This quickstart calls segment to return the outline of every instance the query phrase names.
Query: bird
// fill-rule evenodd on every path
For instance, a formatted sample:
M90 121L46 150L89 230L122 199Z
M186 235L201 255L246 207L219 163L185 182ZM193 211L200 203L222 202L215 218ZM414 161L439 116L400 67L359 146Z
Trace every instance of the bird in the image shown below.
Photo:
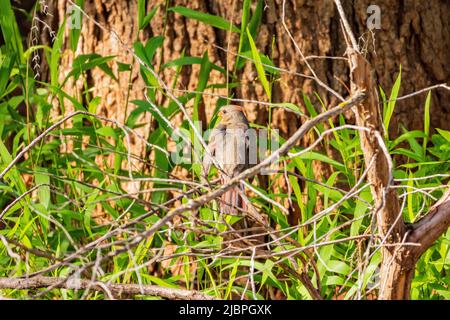
M249 145L252 143L249 122L244 113L244 107L236 105L228 105L221 107L219 113L220 121L212 131L203 161L203 175L206 179L213 161L212 157L216 160L219 165L219 171L221 183L225 184L245 170L250 167ZM240 186L234 186L222 195L220 203L220 211L224 214L237 214L239 211L246 210L246 205L243 196L243 188Z

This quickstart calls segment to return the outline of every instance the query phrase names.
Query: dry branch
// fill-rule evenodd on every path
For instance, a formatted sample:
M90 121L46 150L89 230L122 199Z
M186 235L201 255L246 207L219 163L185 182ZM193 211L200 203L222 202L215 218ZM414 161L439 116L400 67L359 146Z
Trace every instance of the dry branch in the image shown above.
M450 225L450 186L447 191L439 201L434 205L426 216L412 225L410 229L413 230L408 234L407 241L419 243L421 246L414 250L414 254L418 259L422 253L428 249L441 235L445 233Z
M50 287L77 290L93 289L99 291L104 291L108 290L113 296L118 297L124 294L127 295L141 295L158 296L166 299L177 300L214 300L215 298L200 292L182 289L170 288L153 285L121 284L107 284L103 282L96 281L94 282L84 279L77 280L54 277L37 276L32 278L0 278L0 289L14 289L19 290L45 288Z
M387 149L376 137L383 133L383 128L376 87L370 63L361 54L346 18L340 0L335 0L343 24L346 37L351 39L351 43L347 43L351 82L351 92L357 92L365 90L368 97L354 108L357 125L369 128L372 132L360 131L361 143L366 165L375 157L375 165L368 171L368 178L375 203L378 231L386 244L382 248L382 261L380 277L379 299L409 299L412 279L414 275L415 265L422 253L426 251L450 226L450 189L432 208L428 215L413 225L407 226L404 221L396 188L390 187L393 181L392 172L392 162ZM406 243L417 243L421 246L407 246Z

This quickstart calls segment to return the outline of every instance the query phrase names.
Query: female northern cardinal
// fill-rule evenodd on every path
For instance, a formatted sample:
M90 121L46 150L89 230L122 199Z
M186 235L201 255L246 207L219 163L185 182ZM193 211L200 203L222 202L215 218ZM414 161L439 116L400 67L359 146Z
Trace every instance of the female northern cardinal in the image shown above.
M249 123L243 112L243 107L235 105L228 105L221 108L219 114L221 117L219 124L213 129L208 146L209 155L207 152L203 160L203 165L204 175L207 176L212 163L210 155L215 158L220 166L219 170L222 184L225 184L232 178L236 176L249 167ZM222 213L229 214L235 213L239 210L245 210L246 206L241 195L244 190L237 185L222 195L222 200L220 206Z

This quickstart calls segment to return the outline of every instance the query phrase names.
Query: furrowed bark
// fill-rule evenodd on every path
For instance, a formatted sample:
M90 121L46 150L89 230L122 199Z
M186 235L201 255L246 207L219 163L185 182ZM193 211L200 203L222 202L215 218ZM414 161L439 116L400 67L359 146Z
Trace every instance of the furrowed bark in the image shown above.
M391 182L390 160L382 149L373 132L360 131L361 144L366 164L375 156L375 164L369 169L367 178L371 185L371 191L375 202L377 225L381 236L387 244L401 243L404 237L406 229L400 210L399 200L395 189L388 188ZM360 104L354 108L355 116L357 125L369 128L381 134L383 131L374 82L369 62L359 53L353 50L349 58L351 71L352 91L367 89L368 98ZM406 299L405 293L410 291L407 284L411 282L413 267L412 263L406 263L402 253L403 249L396 246L385 246L381 248L383 260L382 258L379 299Z
M410 298L411 283L414 276L415 266L420 257L450 226L450 189L444 195L432 208L426 217L410 226L406 225L401 213L399 200L396 190L390 187L392 180L392 162L383 142L378 139L384 131L382 124L382 119L377 97L377 91L372 68L369 62L362 56L356 44L348 45L347 51L349 59L351 86L351 92L357 92L363 90L367 91L367 98L353 108L358 126L367 127L373 132L360 131L360 141L366 165L375 157L375 164L369 169L367 178L371 185L371 191L375 202L377 226L384 243L381 249L382 259L380 277L379 300L405 300ZM344 30L350 40L354 37L348 23L344 23ZM340 10L341 19L345 22L346 18L339 0L335 0L336 4ZM419 246L410 246L414 242Z

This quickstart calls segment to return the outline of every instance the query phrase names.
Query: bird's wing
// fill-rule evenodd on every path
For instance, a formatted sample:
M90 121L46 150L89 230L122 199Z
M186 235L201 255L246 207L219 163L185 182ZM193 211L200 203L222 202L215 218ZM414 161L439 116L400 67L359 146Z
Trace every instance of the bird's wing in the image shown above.
M236 176L246 168L248 149L247 129L246 126L234 126L231 128L227 128L224 140L223 156L220 155L218 151L216 151L216 159L223 159L224 172L231 177Z
M222 143L220 142L223 141L224 131L222 127L218 127L214 129L213 130L207 148L207 149L204 155L203 160L202 166L203 168L203 175L205 178L207 177L213 162L212 157L218 158L217 157L217 153L220 152L220 147L218 147L218 143Z

